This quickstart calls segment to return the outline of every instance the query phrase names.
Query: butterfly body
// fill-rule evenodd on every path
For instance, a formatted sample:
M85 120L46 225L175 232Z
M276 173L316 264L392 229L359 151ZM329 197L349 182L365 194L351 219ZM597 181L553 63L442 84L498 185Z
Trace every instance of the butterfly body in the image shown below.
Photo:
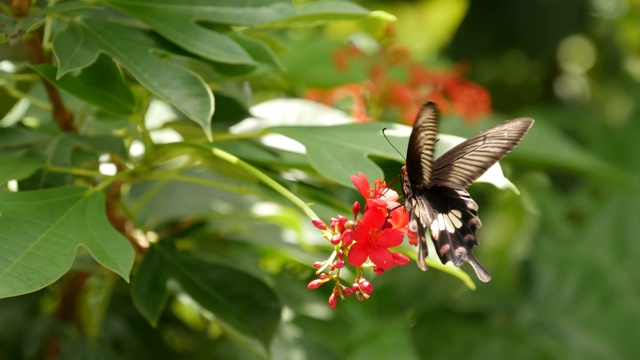
M492 278L489 274L475 258L471 249L478 244L475 232L483 226L477 214L478 206L466 190L470 184L515 147L533 124L533 119L523 118L506 122L477 134L451 149L437 159L433 159L434 148L436 140L439 112L434 102L428 102L422 108L415 121L407 152L407 164L403 169L403 191L405 199L405 206L410 215L409 229L419 240L418 266L423 270L427 269L425 261L428 254L426 231L428 230L439 257L443 263L450 261L457 266L467 263L471 265L481 281L486 282Z

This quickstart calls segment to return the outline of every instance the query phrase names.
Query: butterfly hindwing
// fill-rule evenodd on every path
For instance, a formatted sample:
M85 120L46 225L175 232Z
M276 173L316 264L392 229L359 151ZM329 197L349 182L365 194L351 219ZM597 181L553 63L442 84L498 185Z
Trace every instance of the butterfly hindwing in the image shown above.
M419 193L414 195L412 186L405 167L403 171L403 190L405 198L405 207L410 216L408 226L410 232L416 235L418 246L418 267L425 272L427 269L425 261L428 255L428 247L426 235L427 225L432 217L433 210L425 196L420 196ZM420 189L416 189L417 191L421 191Z
M476 231L481 228L482 224L477 214L478 206L465 189L461 190L444 187L434 187L428 189L425 197L430 201L434 214L429 225L430 234L436 248L438 256L443 264L450 260L455 266L460 266L466 262L472 266L478 278L483 282L487 282L492 278L489 274L473 255L472 248L478 245Z

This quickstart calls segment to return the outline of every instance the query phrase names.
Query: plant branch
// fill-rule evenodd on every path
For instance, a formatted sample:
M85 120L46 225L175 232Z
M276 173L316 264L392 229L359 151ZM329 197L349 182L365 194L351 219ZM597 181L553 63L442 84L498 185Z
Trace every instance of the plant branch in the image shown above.
M59 127L62 131L77 132L77 130L73 122L73 114L67 109L57 88L45 79L41 78L49 99L53 108L53 112L54 118ZM37 64L48 63L42 44L43 36L43 31L41 27L32 32L31 37L27 40L27 44L30 50L32 58L32 63Z

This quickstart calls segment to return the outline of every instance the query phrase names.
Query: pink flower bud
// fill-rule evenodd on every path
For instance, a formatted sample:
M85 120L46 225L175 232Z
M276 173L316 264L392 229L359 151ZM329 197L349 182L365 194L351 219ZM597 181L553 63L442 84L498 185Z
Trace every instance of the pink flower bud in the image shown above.
M331 294L328 300L329 305L331 309L335 309L335 308L337 305L337 296L335 292Z
M324 264L324 262L314 262L313 267L317 269L321 268Z
M345 223L347 222L347 218L341 215L338 215L338 229L341 234L345 229Z
M313 225L317 228L321 230L326 230L327 228L326 224L323 221L319 219L312 219L311 221Z
M352 206L352 212L354 216L354 219L356 219L360 212L361 208L361 206L359 202L357 200Z
M360 289L362 289L363 292L369 295L370 294L373 292L373 287L371 283L367 280L363 278L362 277L359 281Z
M341 235L337 234L333 236L332 237L330 241L332 243L330 244L337 245L341 242Z
M342 241L345 247L346 247L350 246L353 241L353 230L349 229L346 229L342 235Z
M348 296L353 294L353 290L350 288L343 285L342 286L342 290L344 294Z
M354 293L358 293L360 290L360 289L357 282L355 282L353 283L351 288Z
M384 274L385 271L386 270L377 266L375 266L374 269L373 269L376 274L380 275Z
M308 289L316 289L320 287L326 281L319 279L314 279L316 280L312 280L307 286Z
M340 269L344 267L345 265L345 264L344 260L337 260L334 265L335 268Z

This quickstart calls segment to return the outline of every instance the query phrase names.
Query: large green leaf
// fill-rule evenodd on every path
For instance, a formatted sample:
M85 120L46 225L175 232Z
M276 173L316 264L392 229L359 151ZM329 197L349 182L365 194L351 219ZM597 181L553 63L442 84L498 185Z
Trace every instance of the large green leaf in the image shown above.
M11 180L21 180L29 177L44 165L44 162L38 159L27 157L22 157L7 155L0 152L0 186Z
M380 167L368 157L373 155L385 158L401 159L399 155L392 153L393 149L386 141L382 135L381 130L390 124L374 123L356 125L309 127L278 127L270 129L300 142L305 145L310 164L320 173L337 182L351 187L350 176L356 174L360 171L364 173L371 179L383 178L383 173ZM387 152L386 147L392 150Z
M50 189L15 193L7 192L0 192L0 255L0 297L16 296L40 289L54 282L70 269L79 246L86 248L96 261L128 280L134 257L134 251L128 241L109 224L106 217L104 200L100 193L92 192L83 187L71 186Z
M211 4L198 3L191 1L172 1L168 2L151 0L147 1L141 0L136 1L124 0L106 0L108 4L121 11L143 21L169 40L194 53L210 60L223 63L253 65L255 63L249 54L238 44L228 37L218 32L207 29L196 23L199 19L213 22L217 22L224 19L227 14L225 10L230 7ZM257 15L261 9L247 7L231 8L231 10L242 10L247 12L243 15L239 15L240 19ZM272 14L275 9L264 8Z
M210 60L226 64L255 65L255 59L242 47L247 44L237 43L238 39L229 38L225 35L202 26L198 23L208 23L252 26L262 24L268 24L282 26L297 23L315 24L322 21L328 21L360 18L368 14L367 10L355 4L338 1L314 3L297 7L288 2L279 0L222 1L212 2L196 2L187 0L175 1L165 0L161 1L151 0L104 0L108 4L125 13L143 21L163 36L187 50Z
M69 1L49 7L39 11L32 12L26 16L20 17L11 16L4 14L0 14L0 21L2 25L0 28L0 35L3 35L8 41L9 45L15 45L22 39L25 34L31 31L41 24L47 15L55 13L65 13L82 10L95 9L98 7L79 1Z
M22 127L13 127L9 128L0 128L0 149L14 149L27 148L34 145L49 142L52 137L50 134Z
M274 334L280 319L281 306L273 290L262 281L244 272L226 265L204 262L181 253L167 240L151 247L147 252L133 280L132 295L134 303L141 313L153 324L157 323L171 292L177 293L182 292L187 294L203 308L214 315L217 321L228 330L231 336L236 332L246 337L258 340L266 348Z
M31 65L37 72L55 86L75 96L80 99L97 106L107 112L117 115L133 115L135 104L132 93L126 85L118 69L112 61L105 56L100 56L91 66L84 68L78 76L74 76L70 74L57 78L56 75L57 69L49 64Z
M310 164L319 172L328 178L347 186L352 186L350 176L362 171L370 179L382 178L384 174L381 169L370 157L374 156L404 162L402 156L390 145L382 134L382 129L387 128L386 135L394 146L399 149L406 149L408 143L409 127L396 124L377 122L362 124L354 124L338 126L304 127L276 127L271 130L296 140L305 145ZM491 183L500 188L516 188L504 176L497 163L485 173L478 181ZM447 135L440 135L436 147L435 156L437 157L464 140L458 137Z
M372 15L389 21L394 20L394 16L381 12L371 13L366 9L355 3L343 1L316 1L301 5L295 9L295 13L291 15L287 14L280 19L271 22L266 24L260 24L264 27L287 27L303 25L316 25L332 21L360 19L368 15Z
M156 45L151 38L141 31L112 23L96 18L73 20L66 29L55 36L53 42L54 52L59 61L58 79L71 71L84 68L95 62L100 53L105 53L126 69L145 87L161 99L176 107L189 118L200 125L209 138L211 137L210 121L214 110L214 98L211 90L200 76L184 68L162 60L151 51Z

